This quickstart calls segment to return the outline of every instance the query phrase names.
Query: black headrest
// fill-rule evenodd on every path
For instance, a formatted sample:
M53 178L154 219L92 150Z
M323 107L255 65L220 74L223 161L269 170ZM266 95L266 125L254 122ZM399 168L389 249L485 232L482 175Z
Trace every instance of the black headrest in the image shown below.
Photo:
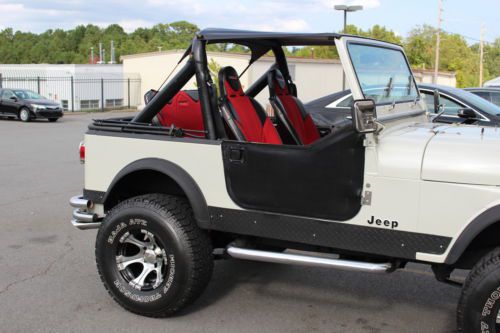
M220 91L225 93L225 94L230 96L239 95L243 94L243 92L239 78L238 74L234 68L229 66L222 68L219 72L219 83ZM227 81L227 85L225 84Z
M283 75L279 69L274 69L268 72L268 88L269 86L271 96L278 94L288 93L288 89L286 81Z

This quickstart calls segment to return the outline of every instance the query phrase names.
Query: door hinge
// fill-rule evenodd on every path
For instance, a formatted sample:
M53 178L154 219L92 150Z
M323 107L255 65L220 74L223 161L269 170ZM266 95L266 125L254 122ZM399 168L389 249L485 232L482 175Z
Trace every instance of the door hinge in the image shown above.
M370 191L365 191L363 196L362 197L361 203L362 205L366 205L370 206L371 204L372 196L372 192Z

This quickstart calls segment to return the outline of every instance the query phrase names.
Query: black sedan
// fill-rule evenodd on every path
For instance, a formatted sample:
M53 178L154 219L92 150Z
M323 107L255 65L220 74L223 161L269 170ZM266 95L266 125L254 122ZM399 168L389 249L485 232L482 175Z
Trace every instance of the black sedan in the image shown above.
M488 101L498 106L500 106L500 88L482 87L478 87L480 88L466 88L464 89L468 91L483 98Z
M22 89L15 89L5 88L0 90L0 116L12 117L16 117L22 121L27 122L33 119L43 118L46 119L53 123L63 116L63 112L62 107L58 103L48 99L30 90Z
M426 104L429 112L434 113L434 90L439 91L440 103L444 108L443 113L436 120L437 122L448 123L464 123L496 126L500 125L500 107L493 104L476 95L461 89L444 86L428 84L420 84L419 89L420 93ZM312 117L317 126L322 127L329 127L344 123L349 120L353 99L350 90L346 90L322 97L306 104L305 107Z

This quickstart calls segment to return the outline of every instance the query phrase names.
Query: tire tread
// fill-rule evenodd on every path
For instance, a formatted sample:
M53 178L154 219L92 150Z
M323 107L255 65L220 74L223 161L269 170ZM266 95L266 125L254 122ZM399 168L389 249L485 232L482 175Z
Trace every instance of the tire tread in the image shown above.
M177 196L161 194L147 194L128 199L115 206L107 215L103 223L113 218L113 216L123 209L134 207L139 207L153 210L160 214L175 230L179 238L186 245L182 248L188 252L191 263L185 290L183 291L182 295L175 303L161 310L154 313L149 312L145 313L125 303L115 296L107 284L100 268L99 259L101 257L100 248L98 245L104 235L99 231L96 241L95 255L99 276L107 291L118 304L130 311L137 314L158 318L170 316L178 312L195 301L205 289L211 277L213 270L212 244L207 234L197 226L192 214L192 210L188 202L185 198Z
M500 248L496 248L483 257L479 262L474 265L466 279L463 286L457 310L457 328L459 333L468 333L466 319L467 309L467 305L470 299L475 296L476 287L480 284L482 280L488 276L488 274L497 269L500 269Z

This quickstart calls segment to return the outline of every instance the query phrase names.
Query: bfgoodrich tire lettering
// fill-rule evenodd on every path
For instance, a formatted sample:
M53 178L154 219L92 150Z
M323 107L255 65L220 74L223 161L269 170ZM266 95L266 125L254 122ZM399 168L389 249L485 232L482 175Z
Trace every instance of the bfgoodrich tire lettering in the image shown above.
M457 311L458 327L458 332L469 333L500 333L500 324L498 316L500 308L500 248L497 248L485 256L474 266L466 280L463 288Z
M189 203L184 198L159 194L153 194L135 197L122 202L112 209L106 217L98 233L96 241L96 261L99 274L107 290L118 303L129 311L150 317L164 317L174 314L194 301L204 290L211 276L213 267L212 248L208 236L196 226Z

